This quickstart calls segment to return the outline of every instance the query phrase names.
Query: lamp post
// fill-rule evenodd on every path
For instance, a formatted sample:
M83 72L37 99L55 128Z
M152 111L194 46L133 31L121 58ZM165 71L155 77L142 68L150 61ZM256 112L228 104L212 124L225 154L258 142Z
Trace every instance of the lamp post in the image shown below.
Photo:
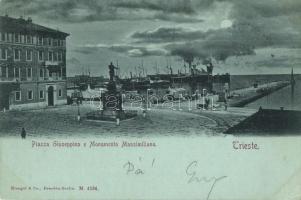
M77 116L77 120L79 123L81 119L80 112L80 105L79 105L81 100L80 99L82 95L81 90L82 89L79 89L79 93L77 95L77 105L78 109Z
M148 105L149 101L148 100L148 91L152 90L151 89L147 89L146 98L146 110L149 110Z
M119 126L120 124L120 111L119 110L115 111L117 112L116 119L116 125Z
M78 113L77 116L77 120L79 123L81 119L80 112L79 103L80 103L78 99L77 100Z
M204 89L202 90L203 96L203 110L205 110L204 105L205 107L205 93L206 89Z

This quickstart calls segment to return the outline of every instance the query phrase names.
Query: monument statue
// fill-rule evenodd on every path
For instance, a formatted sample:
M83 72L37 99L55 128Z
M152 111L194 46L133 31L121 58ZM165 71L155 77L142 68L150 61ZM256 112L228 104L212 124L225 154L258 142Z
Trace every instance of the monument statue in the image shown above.
M112 62L111 62L109 66L107 67L109 67L109 71L110 81L114 81L115 73L115 69L119 69L118 68L114 66Z
M107 91L101 95L101 99L102 105L103 105L102 110L96 111L91 112L87 114L87 118L91 120L113 121L117 119L117 123L119 126L119 120L122 120L130 118L137 116L137 112L129 112L127 113L123 110L122 105L122 95L120 91L116 88L116 80L114 79L115 75L115 69L119 69L112 64L112 61L109 66L108 65L109 71L110 80L107 86Z

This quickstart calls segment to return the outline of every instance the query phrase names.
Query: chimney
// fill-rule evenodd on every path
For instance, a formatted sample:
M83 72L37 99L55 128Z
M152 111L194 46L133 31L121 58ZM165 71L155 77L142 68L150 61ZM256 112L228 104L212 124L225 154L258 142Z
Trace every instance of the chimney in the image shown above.
M28 23L32 23L32 18L30 17L28 17L27 21Z

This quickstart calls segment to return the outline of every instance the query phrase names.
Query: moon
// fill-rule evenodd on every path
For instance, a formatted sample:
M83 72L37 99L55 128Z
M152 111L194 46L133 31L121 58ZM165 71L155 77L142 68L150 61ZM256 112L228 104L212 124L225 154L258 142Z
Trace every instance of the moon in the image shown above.
M220 28L227 28L231 27L233 23L232 22L231 20L224 20L222 21L220 26L222 27Z

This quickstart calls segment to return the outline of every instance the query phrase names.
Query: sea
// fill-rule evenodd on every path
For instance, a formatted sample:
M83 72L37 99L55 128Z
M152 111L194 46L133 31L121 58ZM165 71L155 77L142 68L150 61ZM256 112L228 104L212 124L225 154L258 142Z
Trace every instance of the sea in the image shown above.
M258 109L260 106L265 109L279 109L282 107L286 110L301 110L301 80L297 79L296 82L293 95L292 94L291 85L290 85L262 98L259 99L245 106L245 107Z

